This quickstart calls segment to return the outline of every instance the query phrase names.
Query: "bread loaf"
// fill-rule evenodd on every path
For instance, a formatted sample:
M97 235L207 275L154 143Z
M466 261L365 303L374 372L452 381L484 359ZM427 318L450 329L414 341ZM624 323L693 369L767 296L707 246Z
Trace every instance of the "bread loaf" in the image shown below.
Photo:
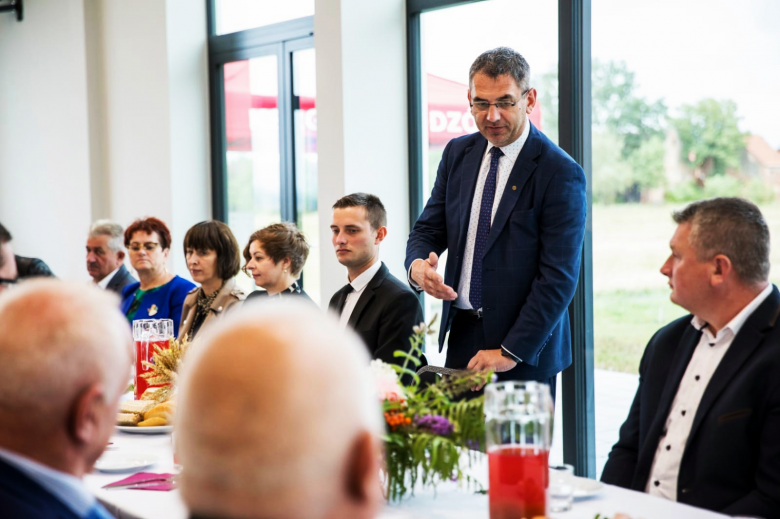
M140 421L141 423L142 417L140 414L134 413L118 413L117 418L117 425L124 426L133 426L138 425Z
M120 401L119 412L122 413L135 413L142 414L150 409L155 406L155 403L151 401L133 400Z

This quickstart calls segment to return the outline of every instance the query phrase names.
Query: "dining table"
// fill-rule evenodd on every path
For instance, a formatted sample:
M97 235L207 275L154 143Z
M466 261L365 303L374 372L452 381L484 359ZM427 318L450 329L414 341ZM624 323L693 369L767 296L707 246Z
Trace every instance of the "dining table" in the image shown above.
M151 462L150 466L113 473L94 471L85 477L85 483L107 509L119 519L184 519L189 516L178 490L158 491L131 489L104 489L105 485L118 481L138 472L175 473L179 470L174 464L172 434L139 434L117 431L111 438L109 448L104 455L116 459L138 459ZM414 493L397 502L383 505L377 519L489 519L488 496L483 492L476 492L479 482L487 481L487 461L473 463L468 469L473 483L468 485L450 481L438 484L435 488L415 488ZM597 514L610 519L619 512L633 519L716 519L728 516L614 486L583 480L584 486L590 489L589 495L575 499L570 510L562 512L548 512L551 519L594 519Z

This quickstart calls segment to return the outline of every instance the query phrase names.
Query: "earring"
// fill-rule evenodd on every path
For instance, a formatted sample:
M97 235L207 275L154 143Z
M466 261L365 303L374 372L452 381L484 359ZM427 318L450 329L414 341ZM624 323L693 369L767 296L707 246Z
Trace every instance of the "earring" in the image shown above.
M284 270L283 268L283 273L286 274L287 274L288 270L285 268Z

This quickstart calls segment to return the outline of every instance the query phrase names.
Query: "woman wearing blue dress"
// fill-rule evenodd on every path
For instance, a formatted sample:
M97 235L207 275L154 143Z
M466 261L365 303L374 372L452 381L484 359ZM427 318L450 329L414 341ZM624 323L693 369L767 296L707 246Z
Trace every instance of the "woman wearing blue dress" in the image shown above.
M196 287L193 283L169 272L166 267L166 261L170 252L171 236L169 229L161 220L153 217L137 220L125 230L125 245L129 252L130 263L137 273L140 281L126 286L123 291L121 309L130 323L139 319L172 319L174 334L178 331L182 314L182 307L188 292Z

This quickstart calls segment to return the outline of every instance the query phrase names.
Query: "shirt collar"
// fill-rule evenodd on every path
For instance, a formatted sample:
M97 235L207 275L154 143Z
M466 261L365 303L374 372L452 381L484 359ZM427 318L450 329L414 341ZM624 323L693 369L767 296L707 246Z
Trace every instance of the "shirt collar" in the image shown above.
M0 448L0 458L17 469L36 482L47 491L52 494L80 517L86 517L96 502L96 498L88 490L80 479L72 475L61 472L13 452Z
M105 289L110 282L117 273L121 267L121 264L120 267L118 267L112 272L106 276L99 282L97 284L99 288Z
M530 133L530 127L531 125L530 120L526 119L526 123L523 131L518 139L508 145L499 148L503 153L505 157L509 159L513 163L516 161ZM489 154L491 149L496 146L489 142L486 150L486 154Z
M748 318L769 296L773 290L773 286L770 282L765 289L760 293L748 304L713 337L719 340L728 329L735 337ZM696 329L711 336L711 332L706 327L708 323L699 317L693 316L691 323Z
M382 266L382 261L377 261L352 281L348 283L351 284L355 292L361 292L373 278Z

